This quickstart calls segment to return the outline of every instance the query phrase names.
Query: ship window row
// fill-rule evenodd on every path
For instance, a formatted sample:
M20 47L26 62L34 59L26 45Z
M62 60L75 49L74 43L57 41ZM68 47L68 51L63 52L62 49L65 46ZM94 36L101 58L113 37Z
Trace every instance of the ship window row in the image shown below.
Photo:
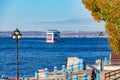
M59 37L59 34L54 34L54 37Z
M54 37L60 37L60 35L58 34L54 34ZM47 34L47 37L53 37L52 34Z
M47 34L47 37L52 37L52 34Z

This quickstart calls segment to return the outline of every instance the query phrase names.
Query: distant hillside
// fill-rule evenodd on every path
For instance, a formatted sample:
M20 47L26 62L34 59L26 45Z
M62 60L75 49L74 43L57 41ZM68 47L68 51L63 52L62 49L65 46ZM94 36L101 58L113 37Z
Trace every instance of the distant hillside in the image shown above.
M91 32L77 31L61 31L60 34L61 37L72 37L70 38L78 37L76 38L83 37L99 37L98 34L99 36L99 32ZM46 32L42 31L21 31L23 37L41 37L45 38L46 36ZM3 31L5 32L1 31L0 32L0 37L11 37L11 36L13 32L9 31ZM107 37L106 33L104 31L103 34L104 32L104 37Z

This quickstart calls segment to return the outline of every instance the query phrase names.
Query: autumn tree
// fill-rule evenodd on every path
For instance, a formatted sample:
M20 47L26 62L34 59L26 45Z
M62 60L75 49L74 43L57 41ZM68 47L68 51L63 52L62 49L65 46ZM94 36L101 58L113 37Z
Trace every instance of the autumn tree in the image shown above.
M117 54L119 53L120 55L120 0L82 0L82 2L85 6L91 13L92 17L93 15L94 20L96 20L98 22L103 21L105 22L105 26L107 34L108 34L108 38L110 45L111 49Z

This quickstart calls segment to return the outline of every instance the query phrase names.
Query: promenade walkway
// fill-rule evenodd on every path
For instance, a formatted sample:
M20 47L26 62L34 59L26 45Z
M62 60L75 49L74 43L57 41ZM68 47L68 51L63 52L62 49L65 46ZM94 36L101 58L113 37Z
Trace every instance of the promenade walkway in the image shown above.
M104 70L100 72L100 80L105 80L105 73L109 72L109 70Z

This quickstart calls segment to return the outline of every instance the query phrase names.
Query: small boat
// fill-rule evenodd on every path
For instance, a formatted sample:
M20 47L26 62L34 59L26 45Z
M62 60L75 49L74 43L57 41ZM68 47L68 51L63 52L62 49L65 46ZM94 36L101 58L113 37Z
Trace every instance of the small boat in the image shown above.
M46 34L47 35L46 38L46 42L51 43L55 42L59 42L60 40L60 31L56 30L48 30Z

